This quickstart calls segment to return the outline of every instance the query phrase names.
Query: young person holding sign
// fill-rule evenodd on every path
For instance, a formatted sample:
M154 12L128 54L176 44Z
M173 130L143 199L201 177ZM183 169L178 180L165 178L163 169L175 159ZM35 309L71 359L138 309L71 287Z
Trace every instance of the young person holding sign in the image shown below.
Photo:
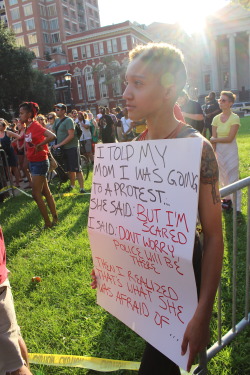
M209 142L194 129L177 120L173 113L173 108L178 97L186 82L186 72L181 53L174 47L164 43L139 46L130 52L130 64L128 65L126 77L127 86L123 96L125 100L129 118L133 121L138 121L145 118L147 122L147 129L136 139L139 141L175 138L202 137L203 143L201 162L198 213L203 233L203 251L201 255L199 240L196 235L194 250L193 263L199 298L198 305L192 318L188 324L181 345L182 356L186 353L189 346L189 356L187 367L189 372L196 355L207 346L209 335L209 325L215 296L220 277L223 254L223 246L220 198L218 184L218 169L213 150ZM151 345L147 344L139 372L140 375L150 375L154 374L161 375L174 375L180 374L179 367ZM96 288L97 280L93 269L92 276L92 288Z

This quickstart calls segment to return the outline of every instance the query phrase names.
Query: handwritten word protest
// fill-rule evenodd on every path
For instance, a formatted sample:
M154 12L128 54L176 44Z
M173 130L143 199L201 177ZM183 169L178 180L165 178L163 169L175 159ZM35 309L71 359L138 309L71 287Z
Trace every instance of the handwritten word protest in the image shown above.
M197 303L197 294L192 261L198 202L200 163L202 142L199 138L164 140L96 145L93 183L89 209L88 229L95 270L98 282L97 302L180 366L186 369L188 354L181 356L181 342L187 325L194 313Z

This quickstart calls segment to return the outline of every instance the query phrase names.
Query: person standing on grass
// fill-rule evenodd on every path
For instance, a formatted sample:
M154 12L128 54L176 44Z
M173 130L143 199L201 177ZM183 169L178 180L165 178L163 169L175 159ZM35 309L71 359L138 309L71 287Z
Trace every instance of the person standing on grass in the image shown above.
M16 187L20 187L19 183L20 181L21 176L18 167L18 163L17 158L12 145L12 139L20 139L20 135L17 134L12 131L7 130L7 126L8 124L6 120L2 118L0 118L0 143L2 148L5 152L7 157L8 164L10 172L14 174L15 178L15 183Z
M35 118L39 110L38 104L33 102L25 102L19 105L19 114L21 122L26 123L25 142L26 154L32 179L32 195L39 209L44 221L44 229L50 228L54 225L57 224L58 218L54 199L49 188L47 179L46 177L49 170L48 149L48 143L55 139L55 135L35 120ZM52 216L52 222L50 219L47 208L43 199L43 195L46 199L46 201Z
M186 72L181 52L173 46L163 43L154 43L137 47L129 53L130 61L127 69L126 78L127 86L123 95L128 111L129 118L133 121L138 121L143 118L147 121L147 129L136 139L139 141L175 138L202 137L203 143L200 178L198 214L201 222L203 234L203 251L202 253L198 236L196 234L193 259L193 264L199 299L196 310L185 331L181 347L182 355L186 354L188 346L190 350L187 367L189 372L196 355L205 348L209 339L209 325L215 296L220 278L223 254L223 245L220 197L218 183L218 168L215 156L211 145L198 131L176 119L173 113L173 107L181 91L186 83ZM178 366L151 345L147 343L138 374L143 375L179 375L180 371ZM98 280L93 269L92 274L92 288L96 288Z
M236 138L240 125L240 120L239 116L231 111L231 109L236 97L231 91L222 91L220 95L219 104L222 113L213 118L212 125L212 136L210 140L214 148L217 158L219 166L219 171L220 183L222 187L226 186L235 182L239 179L239 161L238 148ZM231 210L232 204L231 196L226 196L222 202L222 208ZM237 190L236 209L239 213L241 210L241 191Z
M8 278L8 274L9 272L6 266L6 252L2 228L0 227L0 374L3 375L7 374L14 375L32 375L29 369L28 357L28 353L26 345L20 334L20 329L17 323L13 300L10 284Z
M208 140L212 135L212 122L214 117L220 113L221 113L221 109L220 108L217 99L216 101L216 96L215 92L210 92L206 99L205 98L206 102L203 109L204 114L205 118L205 126L203 132L203 134L206 138L207 129L209 132L209 136Z
M182 90L179 94L178 100L178 104L179 104L186 123L190 125L197 130L202 134L203 134L204 124L204 117L202 109L200 104L196 101L190 99L189 96L185 90Z
M53 127L53 131L57 137L56 144L52 146L54 149L61 148L63 153L63 157L70 180L70 185L69 190L73 190L75 187L75 181L77 178L80 188L80 193L87 193L84 189L84 180L81 168L80 157L80 149L79 142L77 136L75 132L75 124L72 118L68 117L66 114L66 105L62 103L55 104L55 110L58 117L55 121Z

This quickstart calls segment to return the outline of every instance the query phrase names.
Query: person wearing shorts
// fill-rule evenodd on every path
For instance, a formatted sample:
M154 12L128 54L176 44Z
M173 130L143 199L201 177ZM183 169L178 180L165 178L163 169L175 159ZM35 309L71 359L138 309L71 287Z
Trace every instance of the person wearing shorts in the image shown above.
M36 121L35 118L39 110L38 104L31 102L24 102L19 106L20 116L20 120L24 123L26 123L25 142L26 150L26 156L29 163L29 167L32 178L32 193L33 197L36 202L44 221L44 229L50 228L57 223L58 219L54 200L48 185L47 176L49 168L48 152L49 152L47 144L55 139L55 135ZM52 216L52 222L50 219L47 208L43 200L43 196L45 197Z
M10 284L8 278L8 271L6 267L6 252L3 234L1 226L0 227L0 375L6 375L6 373L10 373L12 375L32 375L28 367L27 368L28 360L28 355L26 346L21 336L19 327L17 323L13 300Z
M80 193L85 193L84 186L84 181L82 172L81 168L80 157L80 151L79 142L75 130L75 124L71 117L66 116L66 105L62 103L55 104L55 110L58 117L55 121L53 126L53 130L57 137L56 143L53 147L54 149L61 148L63 152L63 157L65 164L70 180L70 190L73 190L75 187L75 181L77 178L80 188Z

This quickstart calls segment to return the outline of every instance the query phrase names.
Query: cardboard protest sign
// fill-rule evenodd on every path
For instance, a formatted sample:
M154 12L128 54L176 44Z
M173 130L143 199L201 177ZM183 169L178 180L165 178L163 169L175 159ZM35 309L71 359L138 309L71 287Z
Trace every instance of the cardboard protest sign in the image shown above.
M95 270L98 280L97 303L123 322L159 350L180 366L186 368L189 353L181 357L181 343L187 325L193 315L197 305L197 295L192 260L197 213L202 142L201 138L191 138L96 145L94 172L89 214L88 229Z

